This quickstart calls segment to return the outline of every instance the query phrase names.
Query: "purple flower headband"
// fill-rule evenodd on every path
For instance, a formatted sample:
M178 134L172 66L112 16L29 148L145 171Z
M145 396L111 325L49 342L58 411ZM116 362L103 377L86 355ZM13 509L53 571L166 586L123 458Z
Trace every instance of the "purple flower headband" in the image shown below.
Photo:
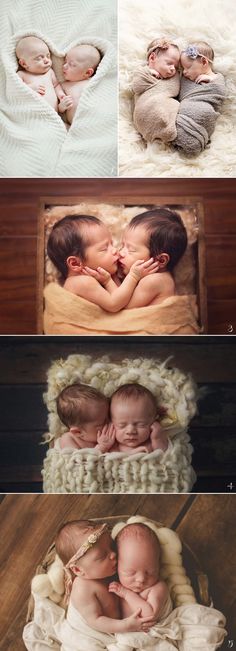
M194 60L198 58L196 57L200 57L204 56L210 63L214 63L213 62L210 58L203 54L199 52L196 46L194 45L189 45L186 49L182 51L182 54L184 54L189 57L189 58Z

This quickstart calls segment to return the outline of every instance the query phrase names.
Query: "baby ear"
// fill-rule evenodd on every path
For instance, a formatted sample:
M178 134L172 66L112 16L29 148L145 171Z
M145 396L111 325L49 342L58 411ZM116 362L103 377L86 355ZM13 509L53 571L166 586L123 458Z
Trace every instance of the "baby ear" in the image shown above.
M83 264L81 260L76 256L69 256L66 261L67 267L68 267L68 271L79 273L81 273L83 266Z
M82 439L84 438L82 434L81 435L81 430L77 427L70 427L70 433L74 435L80 435L81 440Z
M24 68L26 67L26 63L24 59L23 58L19 58L18 62L21 67Z
M205 56L201 56L201 61L202 65L206 66L209 63L207 58Z
M88 68L85 73L85 75L88 79L90 77L94 74L94 70L91 66L91 68Z
M148 62L154 62L156 60L157 56L156 52L152 52L149 56L148 58Z
M170 258L169 254L166 253L162 253L156 257L155 260L159 262L159 269L163 269L162 270L166 268L170 260Z
M84 571L77 566L75 565L76 566L72 566L71 569L74 575L78 576L78 575L82 576L84 575Z

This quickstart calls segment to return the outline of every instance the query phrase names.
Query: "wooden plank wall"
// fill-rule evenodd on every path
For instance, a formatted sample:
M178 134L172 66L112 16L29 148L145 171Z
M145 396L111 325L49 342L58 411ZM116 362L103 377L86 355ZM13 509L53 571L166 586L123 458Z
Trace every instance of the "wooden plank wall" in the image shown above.
M37 564L42 561L49 546L54 540L56 531L64 521L80 518L106 518L111 516L144 515L176 530L184 543L188 545L196 556L203 572L207 574L209 582L209 590L215 607L223 612L227 619L228 635L221 650L231 648L228 641L236 639L236 616L235 580L236 562L235 552L236 520L235 515L236 497L232 495L201 495L197 496L179 495L146 496L128 495L65 496L46 495L10 495L3 497L0 506L0 527L1 543L0 554L1 576L1 604L0 651L24 651L25 647L22 640L22 632L26 617L28 597L30 593L30 581L35 572Z
M0 334L36 334L36 290L37 220L40 196L52 196L52 203L56 203L56 197L65 196L74 196L76 201L81 196L109 202L109 197L117 197L117 201L122 203L124 196L129 196L133 204L138 203L148 193L151 203L155 203L158 196L175 197L195 197L203 202L205 218L206 254L206 268L208 299L208 330L210 334L229 334L236 331L236 219L235 215L236 199L235 181L231 179L85 179L79 180L67 179L0 179L0 295L1 313Z
M0 337L0 398L1 408L0 431L0 472L2 492L36 492L41 489L41 480L40 469L46 450L40 443L43 432L47 431L47 413L41 397L46 388L46 373L52 361L76 353L91 354L93 358L107 353L115 360L127 357L145 356L163 360L173 355L173 359L170 363L192 374L199 386L204 388L204 397L199 403L199 413L193 420L190 427L192 442L195 449L193 464L198 475L198 481L193 490L199 492L228 492L236 490L236 416L235 393L236 341L234 337L148 337L137 338L121 337L108 338L48 337ZM233 481L233 489L228 487Z

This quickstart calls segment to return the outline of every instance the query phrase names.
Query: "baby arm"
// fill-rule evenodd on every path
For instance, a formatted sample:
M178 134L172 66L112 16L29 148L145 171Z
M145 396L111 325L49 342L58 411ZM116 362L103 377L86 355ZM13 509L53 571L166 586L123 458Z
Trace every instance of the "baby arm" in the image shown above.
M160 449L164 451L168 448L168 440L158 421L153 421L155 422L151 425L150 432L151 446L153 451L157 449Z
M24 73L24 71L18 71L17 73L24 83L26 84L33 90L41 95L45 95L46 89L47 88L43 85L38 83L37 78L37 76L35 80L31 81L29 81L29 79Z
M152 619L148 617L140 617L140 609L137 610L128 617L124 619L117 619L111 618L103 614L102 605L95 593L91 594L86 586L84 590L84 597L80 601L80 606L79 611L82 616L86 620L87 624L96 630L101 632L114 634L115 633L120 633L136 631L148 631L152 623Z
M51 70L51 76L53 85L58 99L60 102L65 97L65 93L60 83L59 83L53 70Z
M196 83L200 83L205 82L203 83L208 83L212 81L213 81L216 76L216 74L214 73L212 73L208 75L204 74L199 75L196 79Z
M148 617L153 615L153 611L152 607L145 599L140 596L140 594L136 593L129 589L124 587L118 582L113 582L109 584L109 591L114 593L126 602L129 606L132 611L140 609L140 615L143 617Z
M148 305L161 294L162 290L162 274L154 273L148 277L142 279L142 280L136 288L128 304L128 308L139 307L143 307Z
M73 292L86 299L98 305L108 312L117 312L127 305L139 280L148 274L154 273L157 267L157 263L153 262L153 258L151 258L146 262L138 260L134 263L122 284L118 287L116 286L115 290L111 294L98 283L95 279L89 277L85 278L86 282L84 284L81 282L83 277L81 275L78 291L75 291L77 285L73 284L75 288Z
M109 591L113 592L122 598L133 611L136 608L140 608L140 617L148 617L152 620L153 624L158 621L159 615L168 596L168 589L166 585L163 581L160 581L149 589L144 590L142 593L136 593L124 587L119 582L112 582L109 586Z

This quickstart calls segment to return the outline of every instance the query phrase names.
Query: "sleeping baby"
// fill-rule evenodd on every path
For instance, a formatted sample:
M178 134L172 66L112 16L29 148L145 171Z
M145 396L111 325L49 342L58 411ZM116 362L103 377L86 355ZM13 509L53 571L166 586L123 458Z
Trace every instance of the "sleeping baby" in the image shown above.
M180 103L175 99L178 95L180 86L180 78L178 70L180 59L180 55L178 47L165 38L161 39L156 39L149 44L147 50L147 64L137 70L134 76L132 87L135 105L133 118L135 126L137 130L147 142L152 142L156 139L160 139L164 142L172 142L176 137L176 117Z
M94 448L103 453L117 451L133 454L140 452L148 453L158 449L165 451L168 446L168 440L157 420L157 408L156 401L153 395L148 389L137 383L123 385L114 392L111 399L111 422L108 424L109 414L109 400L101 393L90 386L77 383L64 388L57 398L57 410L59 418L69 429L58 440L59 448L81 449L86 448Z
M214 52L210 45L203 41L200 41L190 45L181 53L181 63L183 70L179 99L180 99L179 109L176 120L177 136L172 144L176 146L184 152L191 155L196 155L205 149L215 128L216 120L219 114L218 110L221 106L225 96L225 83L222 73L215 73L212 68L214 57Z
M68 51L65 57L65 61L63 67L63 71L65 80L62 84L65 94L65 95L61 100L59 106L59 113L66 113L66 118L68 123L71 124L78 106L79 100L82 92L86 87L90 79L95 73L101 59L101 55L98 49L92 45L86 44L81 44Z
M16 49L16 53L21 69L17 73L24 83L41 96L58 112L58 99L60 102L65 95L65 93L57 80L54 72L52 68L51 54L47 45L42 39L34 36L28 36L21 39L17 44Z

